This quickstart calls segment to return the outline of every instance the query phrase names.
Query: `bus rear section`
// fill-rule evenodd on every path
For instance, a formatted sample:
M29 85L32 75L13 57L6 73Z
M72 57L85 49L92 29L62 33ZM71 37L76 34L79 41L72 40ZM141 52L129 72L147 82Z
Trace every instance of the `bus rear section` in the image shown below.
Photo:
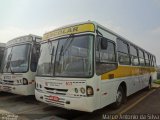
M40 45L41 37L34 35L27 35L25 36L19 37L9 41L6 46L4 60L3 58L2 67L2 91L16 94L25 95L34 95L35 83L35 75L37 67L38 60L40 52Z
M119 108L128 96L146 87L150 87L151 84L156 77L152 74L156 74L156 60L155 56L115 33L102 26L97 23L88 21L90 22L76 24L68 26L63 27L47 33L43 37L43 41L41 44L41 53L38 64L37 70L35 95L37 100L55 106L62 107L66 109L70 109L89 112L92 112L113 103L113 107Z

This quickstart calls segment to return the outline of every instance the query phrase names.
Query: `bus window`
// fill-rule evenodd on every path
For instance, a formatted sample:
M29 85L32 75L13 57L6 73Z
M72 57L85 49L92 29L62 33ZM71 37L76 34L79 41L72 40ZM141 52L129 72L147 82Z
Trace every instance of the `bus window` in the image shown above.
M151 54L151 66L154 66L153 57Z
M141 66L145 66L144 56L144 52L143 51L139 49L139 56L140 64Z
M151 55L149 53L149 65L150 67L152 63L151 60Z
M117 44L118 58L120 64L125 65L130 65L130 59L128 45L127 43L122 41L123 40L117 39Z
M148 66L149 66L149 57L148 53L145 52L145 65Z
M117 68L116 58L115 45L113 42L105 38L97 37L97 47L98 45L96 52L96 71L97 75L100 75L106 72L108 72ZM107 45L106 49L103 48L102 45L103 47L102 43ZM103 43L102 41L103 39Z
M153 66L156 67L156 59L154 55L153 58Z
M16 73L14 72L18 73L27 72L29 67L28 65L30 48L31 45L29 44L19 44L21 45L16 45L12 47L6 49L5 52L6 55L4 56L4 60L2 64L3 68L3 72L11 72Z
M133 47L135 46L130 45L130 49L131 61L132 65L137 66L139 65L138 52L137 48Z
M40 51L40 45L38 44L34 44L32 49L31 60L30 68L32 72L36 72L38 62Z

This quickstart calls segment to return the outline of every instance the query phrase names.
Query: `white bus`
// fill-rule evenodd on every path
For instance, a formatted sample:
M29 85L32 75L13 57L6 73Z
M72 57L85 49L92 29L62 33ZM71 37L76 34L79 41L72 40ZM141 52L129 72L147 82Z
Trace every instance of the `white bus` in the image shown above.
M40 52L40 45L41 37L34 35L27 35L25 36L19 37L9 41L8 43L7 41L6 48L4 54L5 54L2 63L2 78L1 76L2 81L2 85L1 90L5 92L8 92L21 95L34 95L35 83L35 77L38 60Z
M108 29L95 22L87 21L89 22L80 23L62 27L52 31L44 34L43 38L43 42L41 44L41 53L38 64L37 70L35 95L37 100L47 103L51 105L60 107L68 109L91 112L98 109L102 108L114 102L113 106L117 108L125 101L126 97L146 87L151 88L152 81L156 79L156 61L155 56L147 51Z
M0 43L0 89L1 89L1 65L4 54L5 47L5 43ZM0 91L1 91L1 90L0 90Z

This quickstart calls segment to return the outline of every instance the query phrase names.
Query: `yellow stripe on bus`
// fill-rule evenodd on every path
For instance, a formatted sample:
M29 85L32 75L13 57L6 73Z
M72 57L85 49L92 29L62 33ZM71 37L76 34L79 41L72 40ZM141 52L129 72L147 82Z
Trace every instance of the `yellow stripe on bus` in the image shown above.
M124 77L135 76L142 75L148 73L154 72L157 70L153 67L139 67L125 66L118 66L118 67L117 69L110 72L106 73L102 75L101 76L101 80L105 80L115 78L120 78Z
M87 32L94 32L95 30L94 24L88 23L86 24L84 24L72 26L60 29L55 30L47 33L45 35L44 33L43 40L48 40L48 39L56 37L65 35L78 33Z

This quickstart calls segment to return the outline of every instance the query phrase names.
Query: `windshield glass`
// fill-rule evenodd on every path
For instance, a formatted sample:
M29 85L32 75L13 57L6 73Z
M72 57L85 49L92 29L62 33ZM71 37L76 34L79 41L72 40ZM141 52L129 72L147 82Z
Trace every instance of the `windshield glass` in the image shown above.
M22 44L24 45L19 45L8 48L5 50L5 54L3 62L3 72L14 72L18 73L23 72L27 72L28 69L29 59L30 46L32 45L29 44Z
M54 41L50 42L51 41L41 44L40 58L39 59L37 70L37 75L44 76L53 76L53 74L54 62L53 64L55 57L56 48L58 41Z
M89 35L73 36L73 35L68 38L62 38L55 41L52 41L52 48L54 48L54 55L50 55L51 51L48 43L42 44L41 49L41 54L38 65L37 74L40 76L47 75L52 76L56 76L75 77L89 77L92 75L93 67L92 69L93 61L93 35Z

